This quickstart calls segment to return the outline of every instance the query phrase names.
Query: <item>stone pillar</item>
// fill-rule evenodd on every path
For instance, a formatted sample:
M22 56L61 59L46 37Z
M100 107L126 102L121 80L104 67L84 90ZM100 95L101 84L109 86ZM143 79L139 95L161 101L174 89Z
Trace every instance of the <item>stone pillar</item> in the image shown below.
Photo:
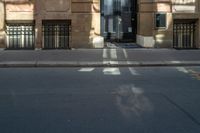
M42 49L42 17L41 19L42 13L42 7L40 7L44 5L41 5L43 1L37 0L35 0L35 8L34 12L35 26L35 49Z
M35 45L35 49L41 49L42 47L42 20L41 19L37 19L35 23L35 36L36 34L35 39L36 44Z
M1 0L0 3L0 21L1 19L0 24L0 30L2 31L4 28L4 4ZM3 20L3 21L2 22L2 20Z
M95 1L92 6L93 15L92 19L92 23L94 24L92 24L94 28L94 34L92 40L93 48L103 48L104 46L104 37L101 36L101 28L100 30L101 26L101 20L100 5L100 0L96 0L96 4Z
M0 24L0 48L4 48L5 46L5 40L4 35L5 31L4 33L5 18L5 15L4 10L5 12L4 5L4 4L1 0L0 2L0 21L1 19Z
M137 33L137 43L142 46L145 47L154 47L155 43L154 36L153 37L154 20L153 21L154 15L153 4L154 4L152 0L138 0L138 5L139 9L138 16Z
M104 38L100 36L100 0L89 0L91 1L85 0L86 1L80 0L75 0L77 1L72 1L72 25L72 42L71 47L74 48L103 48L104 44Z

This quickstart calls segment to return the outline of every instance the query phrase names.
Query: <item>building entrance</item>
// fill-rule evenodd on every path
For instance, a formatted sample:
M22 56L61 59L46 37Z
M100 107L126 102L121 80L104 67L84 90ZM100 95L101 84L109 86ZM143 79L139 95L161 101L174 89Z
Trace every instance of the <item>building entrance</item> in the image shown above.
M136 0L102 0L101 5L101 32L104 37L106 41L129 42L135 42L136 38L136 34L137 22L136 18L137 18L136 8L136 4L137 4Z

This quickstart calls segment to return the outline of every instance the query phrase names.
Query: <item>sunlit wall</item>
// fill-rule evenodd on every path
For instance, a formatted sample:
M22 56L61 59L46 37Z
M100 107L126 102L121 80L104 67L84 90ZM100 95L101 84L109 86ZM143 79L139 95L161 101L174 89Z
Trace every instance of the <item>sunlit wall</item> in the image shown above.
M187 12L185 13L189 12L194 13L196 11L197 7L198 3L197 5L197 0L172 0L172 12Z

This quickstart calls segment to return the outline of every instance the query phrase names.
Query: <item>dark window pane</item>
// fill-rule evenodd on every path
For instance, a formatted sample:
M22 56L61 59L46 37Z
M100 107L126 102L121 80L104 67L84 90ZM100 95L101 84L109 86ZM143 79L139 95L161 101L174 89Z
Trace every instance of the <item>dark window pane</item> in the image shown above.
M161 27L166 27L166 14L162 13L163 14L159 13L157 14L156 15L156 27L160 28Z

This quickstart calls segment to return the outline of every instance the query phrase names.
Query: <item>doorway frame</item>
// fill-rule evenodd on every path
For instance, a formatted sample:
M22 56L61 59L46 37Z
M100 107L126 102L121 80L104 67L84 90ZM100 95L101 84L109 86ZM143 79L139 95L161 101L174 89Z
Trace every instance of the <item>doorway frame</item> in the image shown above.
M131 0L132 7L131 18L132 34L132 38L126 39L127 40L123 39L108 39L108 35L106 36L105 37L105 32L103 31L105 31L104 27L105 29L104 16L104 0L101 0L100 3L100 20L101 32L101 36L104 37L104 41L109 42L132 42L136 43L137 29L137 23L138 17L137 19L138 9L138 3L137 1L139 0ZM118 32L117 34L119 34Z

